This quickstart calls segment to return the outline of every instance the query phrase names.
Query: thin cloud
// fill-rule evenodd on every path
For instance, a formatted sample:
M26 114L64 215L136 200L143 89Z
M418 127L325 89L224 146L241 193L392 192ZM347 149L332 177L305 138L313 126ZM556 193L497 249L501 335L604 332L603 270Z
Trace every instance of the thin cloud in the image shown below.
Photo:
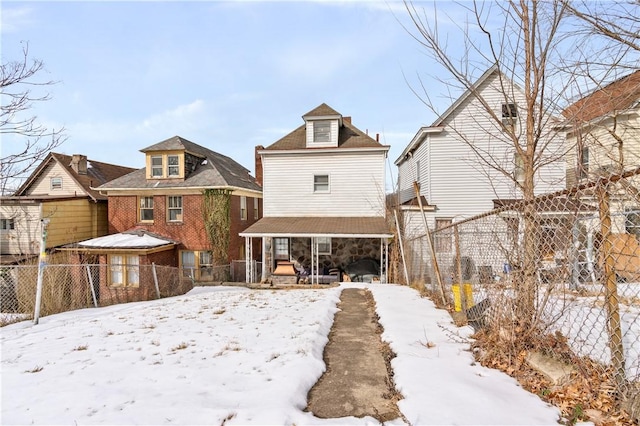
M0 8L0 32L7 34L10 33L16 33L29 28L35 24L35 19L33 16L33 9L30 7L23 7L9 8L5 7Z

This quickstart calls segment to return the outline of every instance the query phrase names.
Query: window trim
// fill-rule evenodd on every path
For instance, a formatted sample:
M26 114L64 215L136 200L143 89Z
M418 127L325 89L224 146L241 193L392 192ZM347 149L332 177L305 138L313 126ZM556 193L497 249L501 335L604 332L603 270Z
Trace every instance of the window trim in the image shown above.
M139 222L143 222L150 223L154 222L154 196L138 196L138 214ZM147 211L150 210L151 212L151 219L144 219L142 215L143 210ZM150 200L151 207L147 206L143 207L143 201Z
M627 207L625 210L625 232L629 234L635 235L640 242L640 205L633 207Z
M108 287L129 288L140 288L140 256L136 254L124 253L113 253L107 255L108 271ZM122 278L122 282L113 284L113 273L118 270ZM120 257L123 263L113 263L113 257ZM130 261L135 258L134 262ZM135 277L135 281L131 278Z
M0 230L5 231L10 231L15 230L15 219L13 218L0 218Z
M318 120L313 122L313 143L324 143L331 142L331 120ZM328 128L325 131L324 128L326 127Z
M330 175L328 174L314 174L313 177L313 193L329 193L330 191ZM325 183L321 182L318 182L318 178L323 178L326 177L326 184ZM326 189L321 188L326 186Z
M332 253L332 244L331 237L316 237L316 242L318 250L318 255L331 255ZM325 240L322 243L321 240Z
M285 237L273 237L273 254L275 260L290 260L290 243L289 238ZM279 242L286 242L286 249L287 251L286 256L282 251L279 255L278 250ZM284 243L283 246L284 248Z
M589 168L589 146L582 146L579 151L578 168L578 179L584 179L588 178Z
M50 180L50 188L51 190L62 189L63 185L63 182L62 177L51 177ZM59 184L55 183L58 182L59 182Z
M182 195L168 195L166 201L167 210L167 214L166 218L168 223L182 223L183 221L184 208L183 197ZM171 206L171 199L180 199L180 207ZM171 210L179 210L179 212L176 219L171 219Z
M247 197L245 196L241 196L240 199L240 219L244 221L247 220L247 215L248 217L247 210Z
M183 277L188 278L192 278L195 280L201 280L204 274L202 270L210 269L211 273L209 273L207 278L212 278L213 276L214 265L213 260L213 254L208 250L180 250L179 255L179 268ZM188 253L193 254L193 265L185 266L183 256ZM203 254L208 253L210 263L203 262Z
M169 178L173 178L180 177L180 156L176 154L167 154L167 177ZM171 159L172 159L175 158L176 160L176 164L171 164ZM176 173L172 173L172 168L175 169Z
M520 154L516 152L514 155L514 163L513 178L518 184L522 185L525 179L524 160Z
M151 155L150 158L150 176L152 179L159 178L163 178L164 176L164 160L163 155ZM154 159L160 159L160 164L154 164ZM160 174L155 174L154 171L158 171L159 169Z
M253 198L254 204L254 218L255 220L259 219L259 199L256 197Z

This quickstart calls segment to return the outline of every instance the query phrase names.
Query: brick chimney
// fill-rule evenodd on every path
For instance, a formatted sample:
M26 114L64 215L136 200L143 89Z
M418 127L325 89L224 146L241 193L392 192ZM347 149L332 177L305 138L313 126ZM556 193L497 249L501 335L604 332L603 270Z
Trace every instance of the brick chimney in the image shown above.
M72 156L72 160L70 164L70 165L75 172L80 175L86 175L87 173L87 158L85 155L75 154Z
M345 122L351 124L352 122L352 117L350 116L346 116L342 118L343 122Z
M255 146L255 177L257 182L261 187L263 183L263 169L261 155L257 152L264 149L265 148L261 145L257 145L259 146Z

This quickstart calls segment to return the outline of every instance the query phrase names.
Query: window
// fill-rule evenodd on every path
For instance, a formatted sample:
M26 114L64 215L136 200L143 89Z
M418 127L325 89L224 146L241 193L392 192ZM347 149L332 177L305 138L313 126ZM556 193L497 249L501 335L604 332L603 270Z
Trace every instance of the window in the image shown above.
M502 117L503 119L508 118L516 118L517 116L517 107L515 103L505 103L503 104L502 105Z
M313 142L330 142L331 126L331 121L316 121L313 123L314 137Z
M274 238L274 259L282 259L289 260L289 238Z
M0 220L0 230L13 230L15 229L15 225L13 217L8 219L3 218L1 219Z
M152 156L151 159L151 176L152 178L157 177L163 177L163 161L162 156Z
M247 201L246 196L241 196L240 201L240 219L242 220L246 220L247 218Z
M522 185L524 182L524 163L523 159L521 155L515 152L514 157L514 169L513 176L516 181L517 182Z
M314 175L314 192L329 192L329 176L327 175Z
M168 161L168 171L167 175L170 177L177 177L180 175L179 172L179 156L175 155L170 155L167 157Z
M195 259L196 259L194 251L181 251L181 263L182 273L184 277L189 277L195 280L195 270L196 266Z
M54 177L50 179L50 186L52 190L58 189L62 189L62 178L58 177Z
M447 253L451 252L451 242L452 230L450 229L444 230L446 231L435 232L435 251L438 253ZM435 230L438 231L452 224L452 219L436 219L435 226Z
M146 221L154 221L153 209L154 209L153 197L149 196L147 197L140 197L139 200L140 202L139 207L140 211L139 216L141 222Z
M514 103L503 103L502 106L502 123L508 126L512 126L516 124L517 112L517 105Z
M318 250L318 254L322 255L327 254L331 254L331 238L329 237L317 237Z
M109 255L110 286L116 286L139 287L139 255Z
M416 182L420 183L421 174L420 165L420 160L417 160L416 163Z
M589 169L589 147L582 147L580 151L579 165L578 166L579 170L578 171L579 179L583 179L587 178Z
M201 280L208 279L213 279L213 264L211 252L207 251L200 251L199 253L198 271L198 275L196 278Z
M259 201L258 197L253 199L254 203L254 219L256 219L256 221L259 217Z
M640 242L640 206L636 207L626 209L625 214L625 229L627 233L635 235Z
M183 219L183 211L182 196L168 196L168 221L173 222L181 222Z
M181 271L183 277L201 281L210 281L215 279L224 279L219 277L214 277L214 272L213 257L211 251L192 251L186 250L180 252L180 265Z

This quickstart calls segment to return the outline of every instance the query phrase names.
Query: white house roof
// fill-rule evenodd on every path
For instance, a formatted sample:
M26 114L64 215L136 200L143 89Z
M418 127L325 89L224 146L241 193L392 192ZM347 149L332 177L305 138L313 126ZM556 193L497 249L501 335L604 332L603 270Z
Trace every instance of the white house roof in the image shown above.
M150 249L175 244L173 240L166 239L144 232L125 232L123 233L113 234L84 241L77 244L77 247L86 248L100 248L111 249L115 248L128 249Z

